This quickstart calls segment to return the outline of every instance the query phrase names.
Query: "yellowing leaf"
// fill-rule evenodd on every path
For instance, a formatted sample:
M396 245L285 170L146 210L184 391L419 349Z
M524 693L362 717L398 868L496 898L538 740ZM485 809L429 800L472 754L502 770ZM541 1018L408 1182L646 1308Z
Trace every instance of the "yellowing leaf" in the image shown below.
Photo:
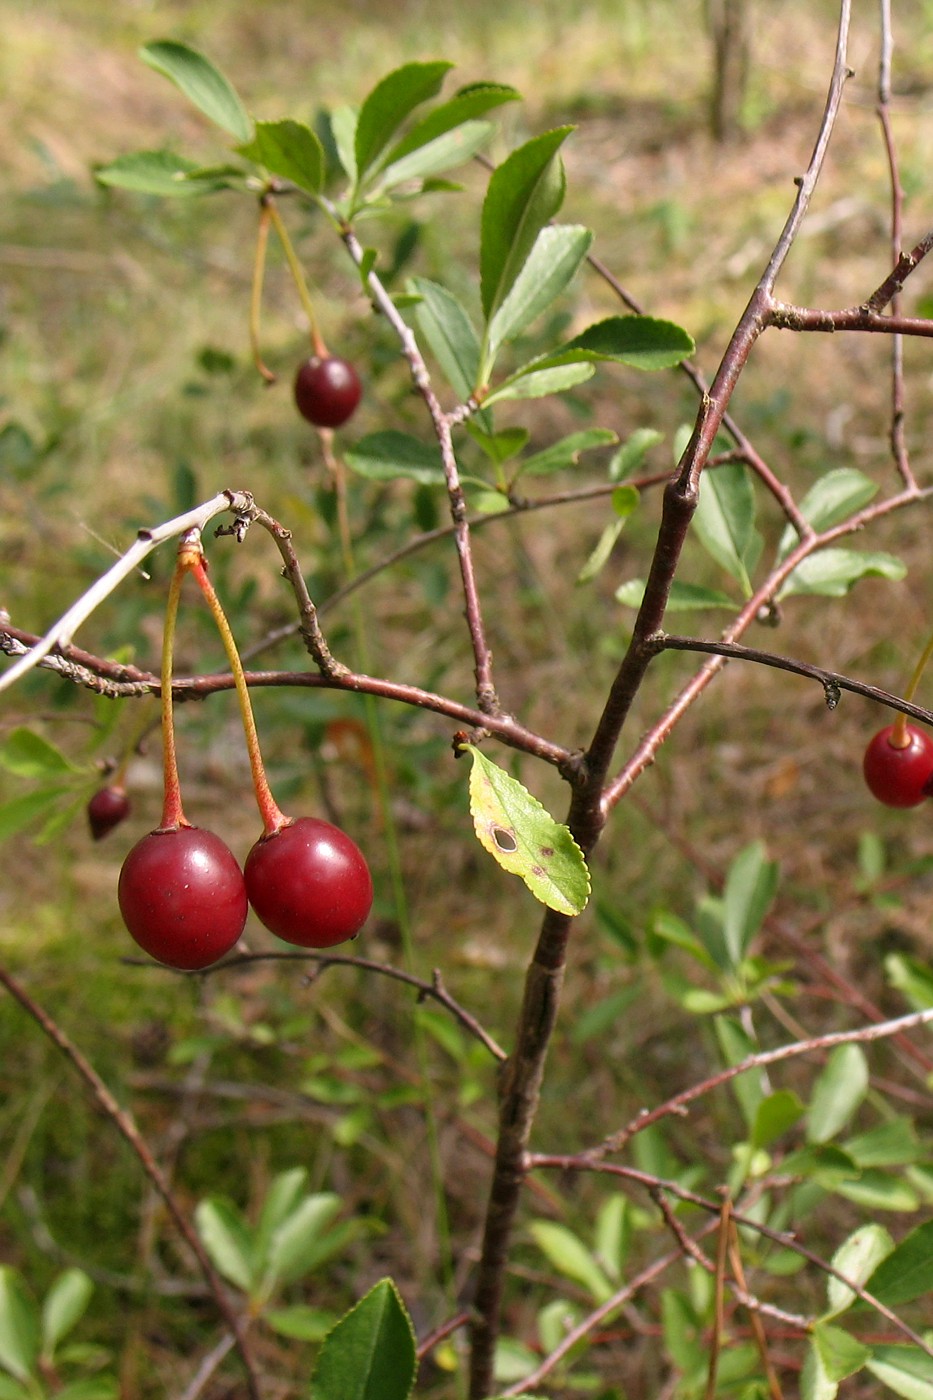
M567 827L555 821L541 804L517 781L472 745L463 745L474 760L470 780L471 811L477 836L483 846L507 872L519 875L535 898L557 912L576 916L585 908L590 892L589 875L583 854Z

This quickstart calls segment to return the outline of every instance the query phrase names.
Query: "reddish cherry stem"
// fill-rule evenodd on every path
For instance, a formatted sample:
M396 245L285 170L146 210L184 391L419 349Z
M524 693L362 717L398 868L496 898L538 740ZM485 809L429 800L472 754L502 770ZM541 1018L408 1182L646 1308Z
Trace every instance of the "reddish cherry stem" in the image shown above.
M178 556L169 591L163 634L161 670L161 723L163 754L163 776L164 794L161 827L165 830L189 825L183 811L178 773L174 726L172 689L174 641L180 596L185 574L189 566L186 561L192 549L191 536L185 535L179 545Z

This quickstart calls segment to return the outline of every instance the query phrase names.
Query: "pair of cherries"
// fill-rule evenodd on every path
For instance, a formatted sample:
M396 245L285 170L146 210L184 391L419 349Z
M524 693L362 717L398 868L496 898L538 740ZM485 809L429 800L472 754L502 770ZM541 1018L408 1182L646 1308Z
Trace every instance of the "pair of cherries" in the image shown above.
M236 944L245 926L249 905L269 930L291 945L318 949L334 946L354 936L365 921L373 900L372 880L365 858L349 836L330 822L308 817L287 822L273 833L263 835L252 848L242 869L225 843L211 831L185 824L154 830L140 840L126 856L119 879L118 900L125 924L137 944L159 962L178 969L197 970L214 964Z
M933 738L927 731L910 724L896 722L878 732L869 743L863 759L863 772L868 788L877 799L886 805L903 808L916 806L933 795Z

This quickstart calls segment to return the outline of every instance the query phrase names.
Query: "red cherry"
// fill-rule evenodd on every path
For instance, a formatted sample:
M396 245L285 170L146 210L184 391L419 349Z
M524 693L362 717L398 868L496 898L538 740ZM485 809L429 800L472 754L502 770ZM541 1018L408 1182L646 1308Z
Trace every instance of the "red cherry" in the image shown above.
M158 961L170 967L191 970L207 967L223 956L239 940L248 912L244 878L236 859L220 838L208 831L194 827L182 826L150 832L131 849L123 864L118 885L119 906L129 932L140 947Z
M361 399L362 385L354 367L344 359L334 356L319 357L315 355L302 363L297 370L294 382L294 398L301 415L317 427L338 428L351 417Z
M863 769L865 780L871 792L881 802L892 807L910 807L918 805L933 792L933 738L928 732L910 724L906 726L907 745L899 748L892 740L896 726L892 724L878 732L869 743L864 756Z
M348 835L328 822L314 818L301 818L256 842L245 861L244 874L249 901L261 922L281 939L301 947L326 948L350 939L363 924L372 906L373 888L368 866L360 850Z
M100 840L125 819L130 813L131 805L123 788L118 786L105 786L93 794L86 805L86 813L92 837L96 841Z

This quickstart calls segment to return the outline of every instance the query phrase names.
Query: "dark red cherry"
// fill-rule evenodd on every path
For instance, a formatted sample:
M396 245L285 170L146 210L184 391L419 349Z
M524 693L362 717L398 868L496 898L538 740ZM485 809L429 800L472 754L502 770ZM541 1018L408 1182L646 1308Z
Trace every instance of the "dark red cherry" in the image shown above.
M302 416L316 426L332 428L339 427L351 417L361 399L362 385L354 367L344 359L334 356L319 357L315 355L302 363L297 370L294 382L294 395L296 404Z
M109 785L99 789L87 802L86 813L92 837L96 841L100 840L124 820L130 813L131 805L123 787Z
M906 745L900 747L891 740L895 737L895 724L878 731L869 744L864 755L863 768L865 780L872 794L884 804L895 807L910 807L918 805L931 794L933 779L933 737L926 731L908 723L905 730Z
M223 956L238 941L249 911L243 874L233 854L219 837L198 827L182 826L150 832L131 849L123 864L118 885L119 906L129 932L140 947L158 961L170 967L191 970L207 967Z
M252 848L245 863L244 874L249 901L261 922L281 939L302 947L327 948L351 938L363 924L372 906L373 886L366 860L352 839L336 826L316 818L300 818L270 836L261 837Z

